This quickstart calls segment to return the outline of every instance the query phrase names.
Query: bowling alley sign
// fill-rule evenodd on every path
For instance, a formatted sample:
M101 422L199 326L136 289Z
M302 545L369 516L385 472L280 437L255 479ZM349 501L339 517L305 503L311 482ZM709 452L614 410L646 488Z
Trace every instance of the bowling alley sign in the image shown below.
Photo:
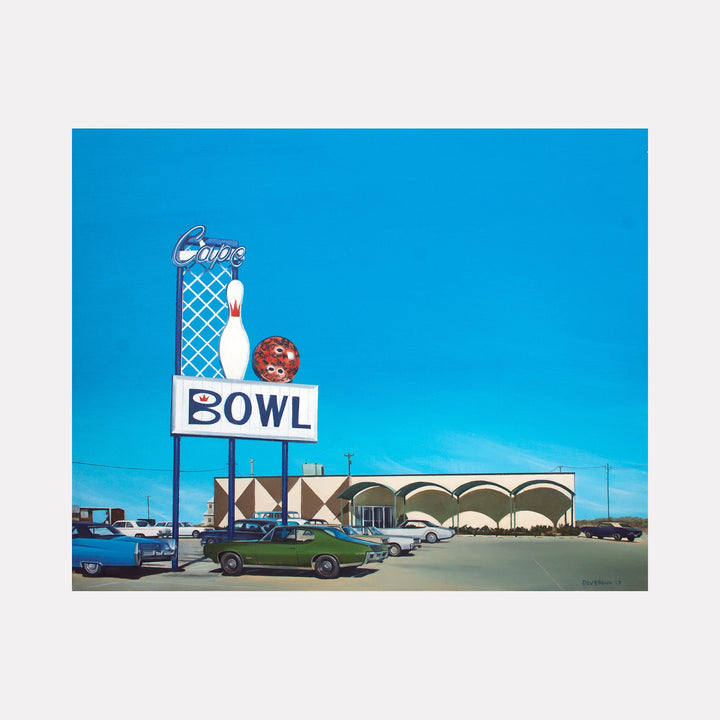
M288 339L274 334L257 343L252 354L252 369L260 381L245 381L244 376L251 359L250 342L242 322L243 285L236 277L237 269L244 259L245 249L233 241L220 241L205 237L205 226L197 226L181 236L173 251L172 258L184 283L184 272L192 265L202 265L201 273L222 277L222 263L228 263L233 270L232 277L217 295L215 306L207 304L207 325L213 323L217 350L224 378L211 378L174 374L172 382L171 434L181 436L202 436L308 442L317 442L318 386L294 384L293 380L299 368L300 354L294 343ZM184 331L188 322L177 322L176 334ZM218 303L225 305L225 312L218 312ZM176 356L176 369L180 366ZM183 298L183 313L186 304Z

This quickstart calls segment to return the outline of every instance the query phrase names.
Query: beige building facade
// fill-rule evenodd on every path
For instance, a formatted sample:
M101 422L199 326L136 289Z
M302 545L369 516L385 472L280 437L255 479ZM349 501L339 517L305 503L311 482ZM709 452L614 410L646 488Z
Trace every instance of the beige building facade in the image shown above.
M305 475L288 477L288 510L298 512L303 519L322 519L330 523L390 527L406 518L430 520L449 527L471 526L480 528L484 526L506 528L574 524L575 473L559 472L555 473L384 475ZM254 512L281 510L282 480L281 476L248 476L235 478L235 519L251 517ZM214 525L219 528L227 525L229 504L228 477L216 477L214 481Z

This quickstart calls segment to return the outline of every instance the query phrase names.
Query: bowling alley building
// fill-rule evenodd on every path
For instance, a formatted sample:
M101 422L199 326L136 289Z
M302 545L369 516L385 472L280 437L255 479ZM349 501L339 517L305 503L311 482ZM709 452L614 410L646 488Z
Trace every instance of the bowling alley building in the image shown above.
M288 511L297 512L305 519L321 519L330 523L390 527L406 518L430 520L449 527L463 526L500 528L529 527L536 525L574 525L575 474L568 472L544 473L508 473L397 475L325 475L322 464L303 464L303 476L288 476ZM281 510L282 480L281 476L247 476L235 478L235 519L251 517L254 512ZM213 525L220 527L227 525L229 501L227 477L216 477L214 481Z

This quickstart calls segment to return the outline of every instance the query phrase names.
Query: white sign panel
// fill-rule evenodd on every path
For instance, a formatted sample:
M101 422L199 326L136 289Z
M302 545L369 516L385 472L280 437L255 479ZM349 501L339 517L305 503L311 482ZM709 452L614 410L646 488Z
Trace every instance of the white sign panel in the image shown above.
M173 375L171 435L203 436L293 441L298 442L317 442L317 408L318 386L289 383L252 382Z

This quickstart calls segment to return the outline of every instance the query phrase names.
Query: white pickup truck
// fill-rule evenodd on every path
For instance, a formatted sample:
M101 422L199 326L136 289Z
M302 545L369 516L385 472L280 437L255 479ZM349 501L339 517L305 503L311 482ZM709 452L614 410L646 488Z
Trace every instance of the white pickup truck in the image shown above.
M138 537L158 537L160 533L161 528L152 525L145 520L139 520L135 521L129 520L121 520L113 523L113 527L117 528L123 535Z

